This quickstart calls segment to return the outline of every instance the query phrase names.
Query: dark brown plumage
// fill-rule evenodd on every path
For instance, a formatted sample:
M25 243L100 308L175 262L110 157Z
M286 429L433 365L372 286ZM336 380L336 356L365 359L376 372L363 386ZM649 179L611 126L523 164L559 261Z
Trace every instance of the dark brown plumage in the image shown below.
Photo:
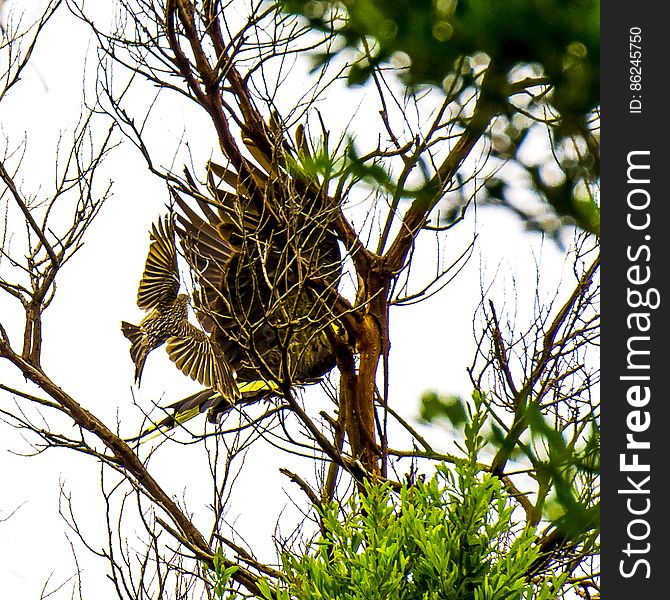
M328 213L319 203L320 199L301 197L293 193L281 200L270 195L286 193L284 189L272 188L268 176L260 171L254 173L259 189L255 194L231 171L210 162L209 183L212 201L194 191L191 201L174 194L177 207L176 231L197 285L193 298L199 321L236 372L242 403L249 403L280 392L284 385L301 385L318 381L336 365L335 354L328 338L338 326L329 303L338 285L342 264L337 240L331 229ZM165 408L171 414L156 427L171 427L207 410L211 422L230 409L230 404L215 390L203 390ZM233 194L218 187L215 177L237 191Z
M140 308L148 312L138 326L123 321L121 325L122 332L131 342L130 354L135 366L135 380L139 385L146 359L149 353L165 343L168 356L183 373L214 390L227 402L232 402L239 396L234 373L223 354L206 334L188 321L189 295L177 293L180 286L173 220L168 216L153 226L150 236L151 241L144 272L139 286L137 303Z

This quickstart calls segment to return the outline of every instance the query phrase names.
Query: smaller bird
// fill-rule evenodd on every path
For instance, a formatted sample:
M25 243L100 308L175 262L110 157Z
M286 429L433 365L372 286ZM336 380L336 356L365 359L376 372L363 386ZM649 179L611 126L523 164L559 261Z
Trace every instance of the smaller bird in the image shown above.
M169 215L152 226L150 237L151 241L144 271L139 287L137 301L138 307L148 312L138 326L124 321L121 324L122 333L131 341L130 355L135 365L135 380L139 386L146 359L149 353L165 343L168 356L183 373L217 392L228 402L233 403L240 395L233 371L222 352L215 346L207 335L188 321L189 295L178 293L180 285L173 219Z

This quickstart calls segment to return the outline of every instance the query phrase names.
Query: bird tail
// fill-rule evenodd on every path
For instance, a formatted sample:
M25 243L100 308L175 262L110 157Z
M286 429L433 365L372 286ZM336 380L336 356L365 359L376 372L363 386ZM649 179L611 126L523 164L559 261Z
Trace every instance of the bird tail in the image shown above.
M208 420L213 423L217 422L221 417L231 411L234 407L257 402L262 399L275 395L278 391L278 386L271 382L259 380L237 384L241 395L241 399L233 403L216 390L207 388L167 406L163 410L169 413L167 417L144 430L140 435L127 441L134 441L156 432L166 431L183 424L202 413L208 411Z
M143 369L148 353L143 343L144 339L144 334L139 327L128 322L122 321L121 328L123 334L131 343L130 354L135 366L135 380L139 386Z

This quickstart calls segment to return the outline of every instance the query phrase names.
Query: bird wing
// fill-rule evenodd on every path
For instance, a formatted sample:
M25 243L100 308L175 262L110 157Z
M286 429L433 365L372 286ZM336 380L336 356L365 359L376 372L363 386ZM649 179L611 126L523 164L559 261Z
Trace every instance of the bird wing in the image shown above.
M163 303L172 303L177 297L178 291L180 286L173 221L170 215L166 215L164 219L153 224L150 236L151 241L143 275L139 287L137 301L139 308L146 310L153 309Z
M166 349L169 357L183 373L202 384L217 391L225 398L232 402L241 396L235 380L235 374L222 353L210 340L204 332L187 322L183 334L169 338Z
M228 242L234 225L219 218L203 200L197 202L205 218L194 210L181 198L176 196L176 201L182 212L177 214L178 224L177 231L188 263L194 271L198 282L198 288L194 298L198 320L206 331L211 332L216 328L212 315L221 313L220 305L224 300L221 290L231 261L238 251Z

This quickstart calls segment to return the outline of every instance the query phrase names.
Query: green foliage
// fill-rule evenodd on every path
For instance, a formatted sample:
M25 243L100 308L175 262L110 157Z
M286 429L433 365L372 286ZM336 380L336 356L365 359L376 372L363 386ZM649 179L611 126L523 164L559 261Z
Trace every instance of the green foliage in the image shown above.
M535 404L530 404L524 408L524 418L532 443L519 445L511 442L496 420L486 396L475 390L470 402L464 404L461 398L441 395L434 391L424 392L421 399L420 417L424 422L438 424L446 418L455 428L462 427L463 448L457 441L457 446L474 462L484 446L494 453L502 449L511 458L520 458L525 454L535 467L538 482L544 483L537 497L537 504L543 511L545 519L552 523L562 538L578 542L593 534L597 535L600 529L599 506L597 499L597 481L600 467L600 438L597 423L591 422L590 430L579 438L581 445L577 445L575 441L568 443L561 432L557 431ZM464 421L460 421L460 414L465 415Z
M599 503L594 501L593 495L594 479L599 473L599 431L594 422L582 449L566 442L562 434L549 424L546 418L535 405L528 407L527 418L532 437L543 439L547 457L544 461L534 457L537 466L539 478L547 478L551 481L553 493L547 504L547 515L559 531L568 539L579 539L586 533L592 531L600 532Z
M237 571L239 567L235 566L226 567L226 561L222 550L219 548L213 558L211 567L206 569L206 574L209 580L213 597L219 600L234 600L239 596L234 592L229 592L229 587L233 574Z
M454 427L458 427L464 424L467 418L465 406L463 399L458 396L448 396L442 395L434 391L428 391L423 393L420 399L419 417L422 422L429 423L433 423L442 420L447 420Z
M564 224L573 224L591 234L600 236L600 211L592 188L599 176L598 144L592 132L597 129L600 79L599 64L600 47L599 4L598 0L577 0L567 3L555 0L398 0L282 0L284 10L304 16L314 29L336 36L337 42L324 51L311 53L318 67L345 52L355 55L346 73L350 85L364 84L378 67L393 64L409 90L430 84L456 98L460 92L469 96L481 83L474 65L490 62L490 69L495 72L486 89L487 98L497 106L497 133L487 135L491 141L491 156L518 165L525 173L526 185L541 202L541 209L532 210L522 207L514 200L516 182L495 178L488 181L479 202L507 207L525 221L529 229L540 230L556 236ZM522 144L539 121L551 126L552 154L562 170L561 177L545 178L542 165L523 157ZM361 164L358 169L362 177L373 180L386 189L392 188L392 179L383 165ZM512 93L510 83L531 79L536 82L523 93ZM411 195L400 189L399 198Z
M377 600L466 600L541 599L553 597L551 590L561 586L562 581L558 579L535 586L526 580L527 571L537 556L533 532L514 527L512 503L495 477L477 472L472 463L451 469L440 465L431 480L404 484L397 494L389 485L366 484L364 493L355 494L345 511L335 503L321 511L325 534L303 556L285 555L285 568L288 578L287 597L298 599Z
M579 0L567 3L556 0L431 0L349 0L345 2L302 0L284 0L286 10L306 16L312 26L326 32L334 31L345 42L333 54L348 48L359 49L366 39L371 55L353 65L348 74L350 84L362 83L368 79L376 66L403 54L406 64L404 79L408 85L429 84L441 85L461 56L484 52L505 71L521 63L538 63L555 86L554 105L565 115L584 115L599 103L599 2L595 0ZM320 60L327 61L332 55L324 54Z
M582 230L600 237L600 208L590 187L597 181L599 174L599 160L597 154L585 149L580 154L575 152L573 147L566 152L565 147L569 144L554 144L554 153L563 173L559 181L547 182L542 173L546 164L528 164L520 156L524 141L531 128L527 127L518 130L508 122L505 135L508 143L503 143L501 148L493 148L491 156L516 163L525 173L529 188L544 202L559 219L573 223ZM511 207L515 184L519 182L493 177L485 183L486 203L496 205ZM530 229L556 233L543 222L546 216L525 214L521 209L514 208Z

